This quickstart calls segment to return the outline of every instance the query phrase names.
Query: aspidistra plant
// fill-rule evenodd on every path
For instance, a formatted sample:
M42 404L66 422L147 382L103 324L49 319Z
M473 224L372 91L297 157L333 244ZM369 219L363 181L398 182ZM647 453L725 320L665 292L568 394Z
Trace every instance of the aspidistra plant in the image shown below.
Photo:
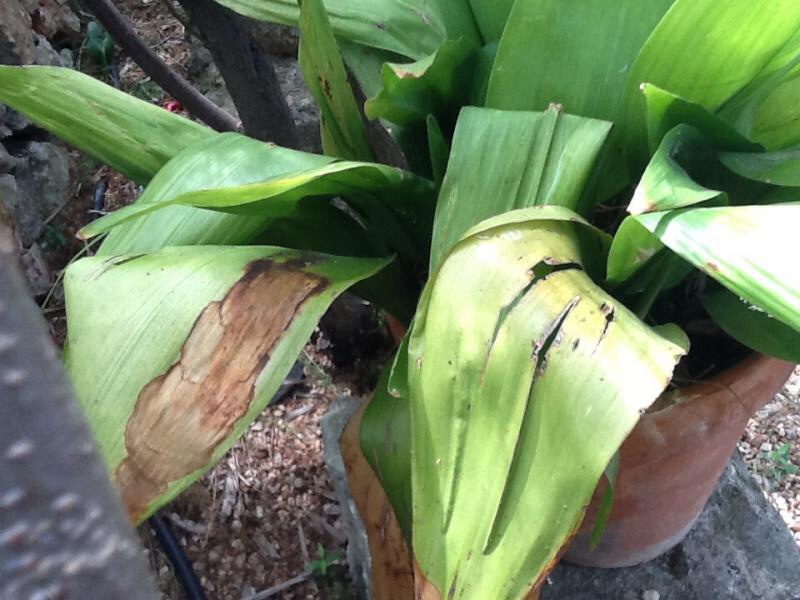
M300 65L322 112L323 157L287 150L231 134L220 134L135 100L76 73L51 68L0 68L0 100L147 187L135 204L87 225L83 237L108 233L96 257L76 261L65 277L69 328L66 363L109 466L134 519L145 518L209 467L266 404L329 302L348 286L410 325L361 422L362 447L388 495L417 565L417 590L428 598L524 598L537 587L580 522L595 485L638 418L667 386L689 340L677 325L659 321L652 306L691 281L704 310L732 337L760 352L800 362L800 271L793 265L800 217L800 15L793 0L585 0L567 5L554 0L303 0L218 0L243 15L301 26ZM366 115L382 119L404 149L411 172L375 164L345 69L350 69L368 96ZM599 204L627 207L628 216L607 231L591 223Z

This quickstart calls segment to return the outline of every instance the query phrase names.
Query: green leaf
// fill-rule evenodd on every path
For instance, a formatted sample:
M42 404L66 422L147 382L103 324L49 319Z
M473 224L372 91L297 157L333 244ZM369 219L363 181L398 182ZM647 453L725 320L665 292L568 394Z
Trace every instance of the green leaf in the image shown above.
M271 247L233 247L197 246L167 248L153 254L84 258L72 264L64 277L69 335L65 364L96 440L132 518L137 523L171 499L213 465L269 402L319 320L335 297L353 283L372 274L388 262L384 259L353 259L306 253Z
M696 177L714 183L719 169L714 148L708 139L691 125L677 125L664 136L634 192L627 211L633 215L701 204L728 204L728 196L723 192L706 187L697 182ZM609 255L607 282L620 294L625 296L650 291L655 294L680 282L691 270L673 253L665 249L660 240L632 217L627 217L616 232ZM655 296L644 299L642 310L648 309Z
M409 398L405 389L405 396L389 385L389 376L393 366L391 362L384 370L362 417L360 432L360 441L363 454L380 479L381 485L390 501L407 542L411 541L411 440ZM407 387L407 366L408 359L406 338L397 353L396 358L399 368L403 371L404 383Z
M646 134L644 124L643 100L640 93L641 83L651 83L714 112L757 77L800 27L800 15L795 0L780 0L770 3L768 11L763 3L750 0L676 0L644 44L631 68L626 84L625 115L622 124L629 155L636 158L646 155Z
M402 62L404 57L390 52L354 43L339 37L337 41L344 60L348 68L358 83L366 98L376 96L382 87L381 72L383 64L389 62Z
M720 287L704 294L701 298L704 308L726 333L741 343L759 352L795 363L800 362L800 332L771 317L766 313L743 301L734 294Z
M99 66L106 69L110 66L114 58L114 43L113 39L103 27L98 22L93 20L87 25L85 49L89 54L94 62Z
M622 119L624 84L631 66L645 41L674 0L584 0L567 9L560 0L516 1L500 43L489 87L486 106L511 110L544 110L551 103L559 103L571 114L617 122Z
M429 114L434 114L440 119L448 114L452 123L461 105L465 104L470 88L471 74L474 69L476 46L463 38L458 40L447 40L432 54L412 64L384 64L381 71L382 87L378 95L367 101L365 108L367 116L371 119L381 118L396 124L407 127L424 122Z
M716 155L710 141L696 129L688 125L678 125L666 135L648 165L634 193L627 211L633 215L650 212L684 207L717 199L724 203L728 202L723 192L706 188L695 181L695 177L709 177L717 167ZM694 173L694 177L687 171Z
M427 135L434 182L440 188L445 175L450 149L449 144L445 138L434 115L429 115L426 121L427 129Z
M634 218L676 253L719 282L735 294L796 330L800 331L800 271L796 263L796 234L800 225L800 204L778 204L761 206L742 206L711 208L695 208L643 214Z
M758 145L749 141L732 126L701 105L687 100L651 84L646 83L639 86L645 98L647 131L650 151L655 151L662 142L665 135L676 126L683 124L694 127L710 139L719 150L752 151L761 149Z
M693 269L691 265L683 261L679 261L679 257L664 246L659 239L638 222L637 217L629 216L624 219L614 236L608 256L607 275L606 284L619 296L631 300L633 296L651 289L653 285L658 285L662 289L667 289L676 285L686 277Z
M137 202L98 219L81 230L81 236L90 237L114 229L102 246L103 253L151 251L168 245L248 243L273 219L298 215L299 204L309 197L308 201L327 205L326 197L340 194L352 198L364 217L391 246L413 256L425 248L430 231L433 186L430 182L386 165L340 161L327 157L286 149L232 133L218 135L206 143L188 149L175 158L160 172ZM238 213L232 215L197 208Z
M488 44L479 49L472 68L469 101L465 104L473 106L485 106L487 93L491 75L499 44L495 41Z
M165 163L184 149L214 136L215 132L204 126L137 99L75 70L50 67L12 67L0 65L0 101L8 105L60 138L137 182L146 184Z
M629 280L639 271L651 265L664 247L660 241L633 217L626 217L615 234L611 246L608 259L607 280L613 287Z
M800 187L800 146L789 149L764 153L720 153L719 159L729 169L741 176L749 179L780 186Z
M393 0L325 0L325 6L334 32L337 37L363 45L389 51L417 61L432 53L447 39L455 39L464 36L479 43L480 39L469 7L464 0L407 0L400 2ZM300 18L297 0L215 0L220 4L251 18L296 26Z
M524 221L522 216L542 209L532 208L513 212L506 223L497 216L493 228L483 223L456 245L429 282L429 298L418 310L409 345L409 369L412 427L413 548L421 571L443 597L515 599L525 597L553 566L562 547L576 527L604 469L643 411L664 389L683 350L650 329L593 283L581 266L585 258L576 232L583 226L565 221Z
M571 116L553 107L542 113L501 111L488 109L466 108L461 113L454 136L450 159L437 205L432 246L431 265L433 271L449 250L470 227L487 218L518 208L533 206L555 205L573 209L578 208L587 181L610 128L610 123Z
M323 4L321 0L302 0L300 18L300 43L298 53L299 64L304 79L322 114L321 121L323 148L326 154L351 160L373 160L372 152L368 144L363 120L348 80L344 65Z
M788 40L780 52L776 54L758 76L724 105L719 112L720 116L735 124L738 130L748 137L761 141L759 133L754 131L757 120L765 101L784 85L800 75L800 28L794 36ZM785 111L773 116L780 119L785 117Z
M796 76L782 83L760 106L755 118L751 135L753 139L764 145L768 150L780 149L800 144L800 103L796 102L800 94L800 76Z
M619 468L619 453L616 452L604 472L604 476L606 480L606 486L600 506L596 518L595 524L590 543L592 549L596 548L600 541L607 525L613 506L615 491L616 480Z
M539 0L532 2L516 2L507 27L503 34L494 64L486 98L486 106L514 110L542 110L552 103L559 103L567 113L619 123L623 116L624 82L642 44L674 0L655 0L647 2L636 0L596 0L579 2L575 10L565 10L562 2L555 0ZM598 169L594 190L587 190L589 206L612 197L622 190L630 180L620 133L614 128L602 157L602 169Z
M469 4L484 41L487 43L498 41L502 34L508 20L514 4L514 0L469 0Z

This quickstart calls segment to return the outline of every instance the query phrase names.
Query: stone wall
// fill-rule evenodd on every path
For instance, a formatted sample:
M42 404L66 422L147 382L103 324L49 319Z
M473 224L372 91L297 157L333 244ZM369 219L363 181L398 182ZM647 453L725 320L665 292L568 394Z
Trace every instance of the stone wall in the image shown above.
M21 259L33 292L37 295L48 292L52 282L52 275L42 256L40 241L45 232L47 220L68 200L71 191L70 160L65 147L12 109L0 104L0 211L5 213L3 219L12 222L20 248ZM81 42L81 22L67 0L1 0L0 5L0 64L17 65L39 65L73 67L73 55Z

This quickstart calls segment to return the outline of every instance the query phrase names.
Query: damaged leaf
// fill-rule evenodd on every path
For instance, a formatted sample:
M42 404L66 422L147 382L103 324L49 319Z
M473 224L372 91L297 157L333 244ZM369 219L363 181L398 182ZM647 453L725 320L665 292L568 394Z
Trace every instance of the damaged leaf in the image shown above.
M383 259L355 259L300 252L271 247L229 247L199 246L167 248L153 254L85 258L71 265L64 280L70 328L65 363L100 448L133 521L141 521L200 476L227 450L273 396L323 313L336 296L352 284L372 274L388 262Z
M420 570L443 597L484 598L523 598L554 565L560 550L579 523L600 476L641 413L663 391L684 348L661 336L593 283L584 270L584 253L576 231L587 227L575 222L537 219L538 208L513 211L475 227L452 249L429 284L428 296L419 309L411 334L408 353L412 442L411 482L413 547Z

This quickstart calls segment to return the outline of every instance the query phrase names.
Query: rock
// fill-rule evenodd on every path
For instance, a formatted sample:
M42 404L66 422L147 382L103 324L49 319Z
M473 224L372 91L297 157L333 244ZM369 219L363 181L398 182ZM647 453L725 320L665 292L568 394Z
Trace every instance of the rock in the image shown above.
M24 5L30 15L33 27L36 32L60 46L66 45L77 48L81 40L81 26L79 18L71 9L68 0L23 0Z
M35 57L35 50L32 39L31 20L25 8L16 0L1 0L0 5L0 64L23 65L32 63Z
M7 107L2 119L2 125L6 132L4 135L0 135L0 139L6 138L22 132L32 126L32 123L22 115L16 111Z
M44 296L49 292L53 282L53 276L49 266L44 258L41 248L38 244L34 243L28 249L21 252L20 259L21 266L29 287L34 297Z
M301 149L311 152L321 153L320 126L320 112L303 79L297 61L290 58L275 58L274 63L277 76L293 118L296 124Z
M360 400L347 396L339 396L320 421L323 440L323 457L332 481L341 509L341 517L348 540L347 557L355 598L362 599L371 598L370 589L370 581L371 565L367 535L351 495L339 443L343 431L352 416L361 406Z
M189 74L195 86L207 97L218 106L238 118L238 112L209 50L200 42L193 37L189 40L190 48L190 56L188 66Z
M800 552L784 522L767 501L749 474L738 451L725 470L716 489L691 532L681 544L663 556L638 566L620 569L591 569L561 563L551 575L541 594L541 600L640 600L646 592L657 592L661 600L704 600L715 598L774 600L800 600Z
M0 175L8 173L16 166L17 159L11 156L1 144L0 147Z
M61 59L61 62L64 67L71 68L75 68L75 59L73 51L68 48L62 48L58 53Z
M52 66L72 68L71 53L67 48L64 54L57 52L46 38L40 34L34 34L35 40L35 65Z
M299 31L296 27L265 22L262 22L247 18L242 18L243 23L250 34L263 51L274 57L296 57L299 43Z
M14 219L16 223L15 229L21 244L24 248L30 247L35 241L43 230L43 220L35 211L33 203L25 192L19 188L13 175L0 175L0 204Z
M320 131L320 114L315 102L307 88L300 72L296 59L292 58L272 58L280 86L297 127L301 149L312 152L321 152ZM236 108L208 49L196 40L190 40L190 58L188 66L190 77L200 91L216 104L231 114L238 117Z
M45 219L64 202L70 192L70 164L68 152L61 146L50 142L31 141L9 144L8 148L18 160L15 172L17 186L27 194L38 217Z

